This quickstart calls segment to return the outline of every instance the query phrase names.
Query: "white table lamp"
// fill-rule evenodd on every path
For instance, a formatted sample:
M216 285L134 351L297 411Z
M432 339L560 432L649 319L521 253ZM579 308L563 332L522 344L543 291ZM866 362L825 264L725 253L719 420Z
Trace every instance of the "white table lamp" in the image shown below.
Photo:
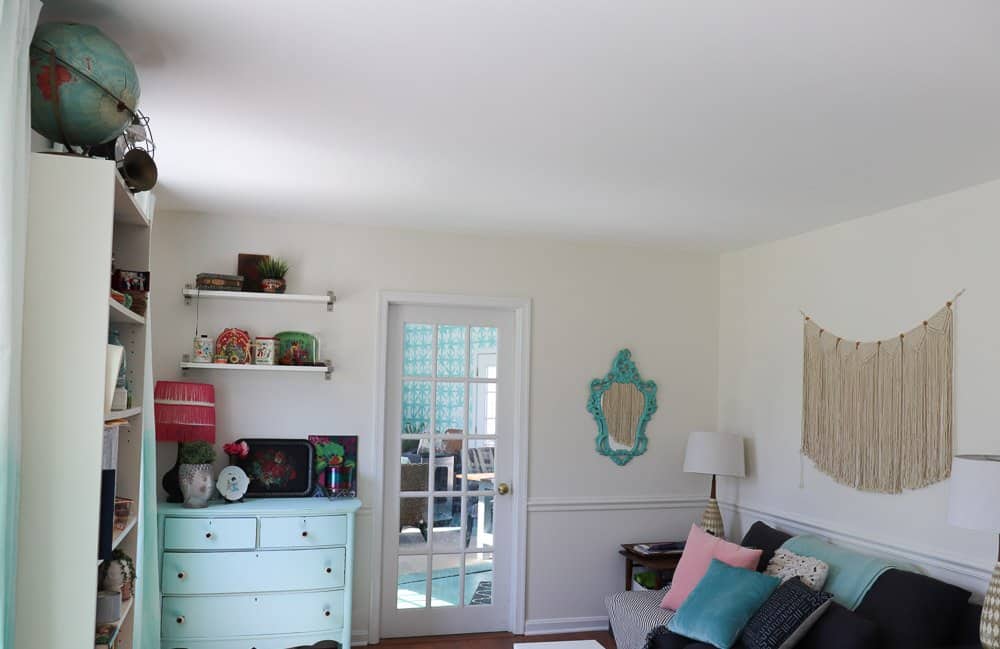
M743 478L746 473L743 437L734 434L713 432L691 432L688 439L683 470L688 473L695 473L712 475L710 499L701 521L701 528L720 538L724 537L724 523L718 506L716 488L716 475L722 475Z
M958 455L953 460L949 499L948 522L953 525L968 529L1000 533L1000 507L997 502L997 495L1000 491L1000 456L982 455ZM1000 552L983 604L980 628L980 640L984 649L1000 649Z

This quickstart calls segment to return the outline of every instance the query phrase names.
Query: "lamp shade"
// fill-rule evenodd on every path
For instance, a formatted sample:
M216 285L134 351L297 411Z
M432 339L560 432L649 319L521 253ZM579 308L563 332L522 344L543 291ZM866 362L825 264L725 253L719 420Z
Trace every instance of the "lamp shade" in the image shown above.
M689 436L686 449L683 472L741 477L745 477L745 462L743 437L734 434L714 432L692 432Z
M214 443L216 430L214 386L210 384L168 381L157 381L154 390L154 402L157 440L184 443L198 441Z
M953 458L949 499L948 522L955 526L975 530L1000 532L1000 509L997 505L997 495L1000 491L1000 456L986 455L960 455Z

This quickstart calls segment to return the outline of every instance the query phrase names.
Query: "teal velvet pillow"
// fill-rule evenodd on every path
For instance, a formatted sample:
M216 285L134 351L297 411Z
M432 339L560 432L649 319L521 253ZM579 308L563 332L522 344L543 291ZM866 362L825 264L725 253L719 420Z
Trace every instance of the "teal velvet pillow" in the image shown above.
M760 609L780 583L780 579L745 569L732 567L720 561L713 559L706 573L668 624L668 629L676 634L713 645L719 649L730 649L734 644L751 617Z

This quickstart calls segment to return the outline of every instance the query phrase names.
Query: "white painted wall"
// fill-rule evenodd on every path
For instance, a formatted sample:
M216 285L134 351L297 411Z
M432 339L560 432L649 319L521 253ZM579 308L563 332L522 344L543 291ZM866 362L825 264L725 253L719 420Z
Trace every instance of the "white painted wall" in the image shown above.
M533 299L527 607L528 630L541 631L605 625L604 594L623 585L623 562L616 553L619 542L681 536L700 514L708 480L681 473L684 442L690 430L715 426L717 411L719 272L717 255L672 252L651 248L451 235L312 224L290 225L160 212L153 227L152 284L156 313L154 373L157 379L179 378L178 360L190 349L195 330L195 306L184 306L180 291L199 272L234 272L238 252L277 254L291 261L290 290L300 292L335 290L339 298L332 314L318 306L204 302L200 310L201 329L212 336L226 326L238 326L263 335L291 328L317 333L336 368L331 383L314 376L230 375L190 372L191 379L213 381L217 387L219 445L241 436L303 437L311 433L360 435L361 500L369 497L378 478L373 462L371 431L377 289L526 297ZM659 408L648 429L650 440L648 453L622 468L594 452L595 424L585 409L591 379L605 374L620 347L630 347L643 375L659 384ZM371 514L360 519L354 629L367 629ZM160 474L174 462L173 446L160 444Z
M906 330L934 312L962 288L969 289L956 309L956 453L1000 452L996 411L1000 349L996 333L1000 318L997 283L1000 276L1000 182L993 182L778 242L723 255L721 265L719 422L722 429L750 436L749 477L738 485L738 504L832 530L955 562L954 566L986 571L994 562L997 536L953 528L946 524L947 482L900 495L869 495L837 484L804 461L804 487L800 488L800 424L801 420L802 308L826 328L846 338L867 340L890 337Z

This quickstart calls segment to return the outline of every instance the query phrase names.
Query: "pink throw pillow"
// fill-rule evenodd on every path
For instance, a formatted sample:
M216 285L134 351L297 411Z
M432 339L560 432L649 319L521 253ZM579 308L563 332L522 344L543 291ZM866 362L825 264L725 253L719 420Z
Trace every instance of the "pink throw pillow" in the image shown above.
M713 558L733 567L756 570L763 550L746 548L716 537L704 531L696 525L692 525L683 553L674 574L671 587L662 600L661 608L677 610L706 573Z

